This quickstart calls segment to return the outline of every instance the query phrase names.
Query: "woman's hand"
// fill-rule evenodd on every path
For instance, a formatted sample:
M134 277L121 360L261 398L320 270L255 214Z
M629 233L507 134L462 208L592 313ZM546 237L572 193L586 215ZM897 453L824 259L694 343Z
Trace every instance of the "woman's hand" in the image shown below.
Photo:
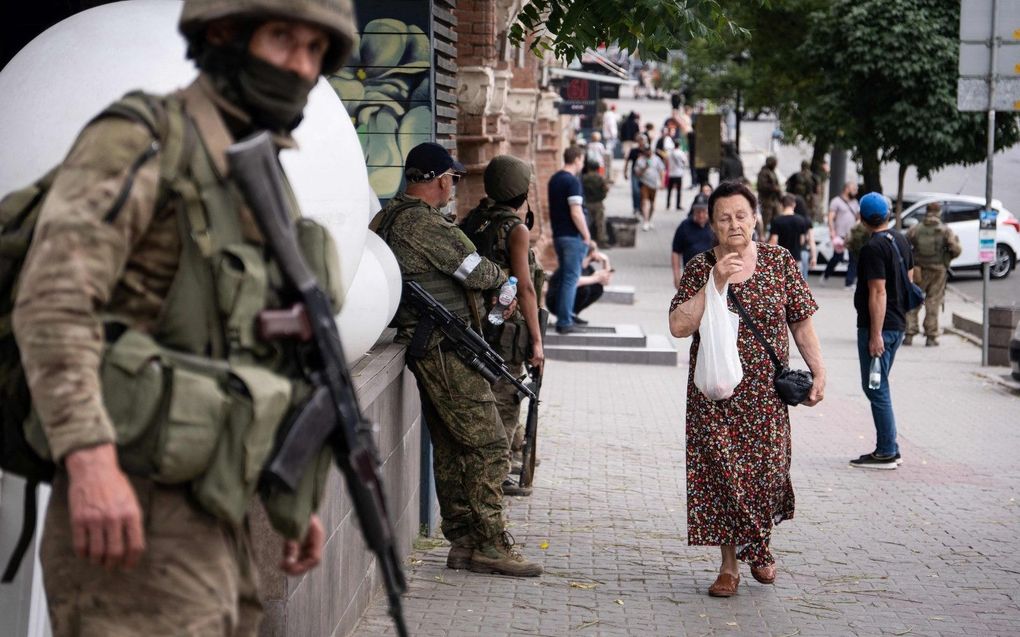
M744 267L742 257L737 252L731 252L722 257L713 268L712 273L718 290L721 294L723 288L730 279L742 271Z
M822 401L824 396L825 380L824 375L814 376L814 380L808 399L801 403L806 406L813 406Z

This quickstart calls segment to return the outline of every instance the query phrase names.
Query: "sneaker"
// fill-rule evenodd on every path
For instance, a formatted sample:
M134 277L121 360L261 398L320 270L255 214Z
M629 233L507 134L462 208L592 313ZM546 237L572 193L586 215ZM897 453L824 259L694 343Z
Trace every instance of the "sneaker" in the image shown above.
M879 456L873 453L869 453L852 460L849 463L851 467L870 469L881 469L888 470L897 468L896 456Z
M571 324L572 325L560 326L556 326L555 331L559 334L564 335L581 332L581 328L577 325Z
M501 485L503 496L530 496L532 493L532 488L528 487L521 487L518 483L508 477Z
M913 335L912 335L907 334L904 338L902 345L907 346L911 346L913 342Z
M939 342L937 337L933 336L926 337L926 344L925 342L926 347L939 346Z
M902 465L903 461L899 452L897 452L893 457L897 466Z
M515 541L508 531L504 531L493 539L474 549L471 555L469 570L476 573L495 574L519 577L537 577L543 573L543 568L539 563L527 561L522 554L513 548Z
M573 314L572 319L573 323L577 325L584 326L588 325L589 321L585 320L578 316L579 315Z
M648 231L650 228L650 224L646 222L642 226L642 231Z

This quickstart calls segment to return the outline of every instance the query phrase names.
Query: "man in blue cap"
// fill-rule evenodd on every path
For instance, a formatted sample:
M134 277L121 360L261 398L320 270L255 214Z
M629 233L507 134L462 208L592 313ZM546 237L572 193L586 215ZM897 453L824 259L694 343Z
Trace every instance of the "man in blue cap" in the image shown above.
M489 382L458 356L440 332L420 323L418 314L408 301L402 300L392 324L399 329L395 341L409 345L406 362L416 378L422 403L422 413L434 446L433 468L441 513L443 534L452 544L446 565L450 568L523 577L541 575L542 566L526 560L514 547L503 515L502 484L510 470L508 440ZM406 189L391 200L369 226L390 246L399 264L403 281L416 281L450 311L481 333L484 313L483 292L498 288L508 279L499 265L480 255L453 218L440 210L453 198L454 187L466 170L443 146L425 142L412 149L405 160ZM508 319L516 304L503 315Z
M851 467L875 469L896 469L901 460L896 437L896 427L890 393L889 376L896 352L903 340L906 328L907 296L906 286L913 266L910 244L900 232L889 228L890 200L878 193L869 193L860 200L860 217L871 236L858 256L858 280L854 300L858 316L858 348L863 391L870 401L877 435L876 450L850 461ZM878 383L868 382L874 358L878 361L879 375Z

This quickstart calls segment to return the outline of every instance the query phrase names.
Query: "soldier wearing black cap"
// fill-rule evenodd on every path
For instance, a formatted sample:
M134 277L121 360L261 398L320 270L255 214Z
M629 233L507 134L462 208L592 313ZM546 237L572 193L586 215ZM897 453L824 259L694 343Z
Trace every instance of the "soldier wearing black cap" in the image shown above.
M427 339L423 355L406 360L418 383L424 417L434 445L434 472L441 511L443 535L453 544L446 564L451 568L516 576L538 576L543 572L540 564L526 561L513 547L513 538L506 532L501 486L509 470L507 439L489 383L446 348L440 333L435 330ZM483 291L497 289L507 280L500 266L481 256L453 219L440 211L452 198L455 185L466 170L441 145L424 142L411 150L405 162L406 190L395 196L370 224L391 248L399 263L403 280L417 282L449 310L480 331L484 314ZM418 325L418 316L410 304L402 301L393 323L398 329L397 342L410 343Z

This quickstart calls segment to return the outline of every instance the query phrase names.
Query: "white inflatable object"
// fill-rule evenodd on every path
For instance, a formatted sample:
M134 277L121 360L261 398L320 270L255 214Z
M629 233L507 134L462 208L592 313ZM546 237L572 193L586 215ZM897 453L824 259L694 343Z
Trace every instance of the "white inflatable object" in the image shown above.
M369 350L395 313L401 287L400 271L394 256L387 245L376 235L370 232L367 236L366 249L348 297L361 299L359 303L345 303L336 319L347 359L352 362ZM395 304L392 290L397 291Z
M92 116L130 90L139 89L161 94L189 84L196 74L193 63L185 58L185 43L176 28L182 4L179 0L129 0L92 8L64 20L34 39L0 72L0 148L6 149L0 156L0 195L33 182L66 155L76 135ZM366 309L359 310L366 324L349 326L344 335L349 342L368 343L357 348L346 346L351 359L366 352L388 321L394 293L399 298L399 276L396 289L379 296L392 277L379 275L379 256L364 259L370 201L367 172L357 135L341 101L326 81L321 79L310 97L305 119L294 133L301 149L280 154L303 213L325 225L335 237L341 257L343 286L348 292L344 308L375 307L377 315ZM353 286L363 263L373 270L374 287ZM367 325L379 326L372 335Z

